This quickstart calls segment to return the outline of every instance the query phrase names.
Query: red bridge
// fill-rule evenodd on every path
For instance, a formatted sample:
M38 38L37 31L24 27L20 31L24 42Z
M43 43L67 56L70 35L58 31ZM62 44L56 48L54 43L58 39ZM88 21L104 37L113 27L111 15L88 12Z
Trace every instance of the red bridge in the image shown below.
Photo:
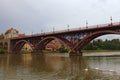
M57 31L45 33L30 35L24 37L14 38L10 39L8 44L5 45L8 45L8 51L11 52L19 52L23 46L24 44L28 43L34 51L39 51L44 50L46 45L51 41L55 39L57 39L70 49L69 54L72 55L82 55L81 50L85 45L86 45L92 40L100 36L108 34L120 34L120 22L116 22L118 23L103 24L99 25L89 26L73 29L70 29L61 31Z

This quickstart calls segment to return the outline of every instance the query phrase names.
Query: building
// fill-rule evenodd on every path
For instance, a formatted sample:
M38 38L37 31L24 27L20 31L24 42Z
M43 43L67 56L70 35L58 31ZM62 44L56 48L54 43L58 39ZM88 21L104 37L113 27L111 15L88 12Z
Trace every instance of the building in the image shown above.
M16 37L18 37L19 33L19 31L15 29L11 28L6 31L4 37L5 35L5 39Z
M46 45L45 49L48 50L54 51L58 50L63 44L58 40L56 39L52 41Z
M4 36L5 39L16 37L24 37L26 35L24 34L19 34L19 31L13 28L8 29L5 33Z
M32 50L31 46L27 43L23 46L22 51L32 51Z

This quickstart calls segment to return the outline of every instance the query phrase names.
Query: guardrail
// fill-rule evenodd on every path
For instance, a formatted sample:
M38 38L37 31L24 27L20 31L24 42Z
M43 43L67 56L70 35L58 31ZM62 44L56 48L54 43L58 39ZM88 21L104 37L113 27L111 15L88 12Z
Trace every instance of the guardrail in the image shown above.
M40 36L49 35L54 34L58 34L68 32L77 31L82 30L80 31L88 29L101 28L112 26L119 26L120 24L120 22L114 22L116 23L111 23L105 24L95 25L87 26L76 28L68 29L57 31L49 32L39 33L35 34L27 35L23 37L16 37L11 39L26 38L24 37L28 38L27 37Z

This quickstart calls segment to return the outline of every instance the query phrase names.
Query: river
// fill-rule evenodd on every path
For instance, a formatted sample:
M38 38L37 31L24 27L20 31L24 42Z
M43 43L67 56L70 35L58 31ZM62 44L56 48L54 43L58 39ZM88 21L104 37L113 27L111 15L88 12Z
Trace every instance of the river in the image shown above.
M120 55L120 52L100 52L98 53L83 53L83 55L82 57L78 56L69 57L69 55L60 53L58 54L46 54L42 55L36 54L1 54L0 57L0 80L120 80L120 57L118 56L110 57L109 55L115 55L113 54ZM103 54L108 54L106 56Z

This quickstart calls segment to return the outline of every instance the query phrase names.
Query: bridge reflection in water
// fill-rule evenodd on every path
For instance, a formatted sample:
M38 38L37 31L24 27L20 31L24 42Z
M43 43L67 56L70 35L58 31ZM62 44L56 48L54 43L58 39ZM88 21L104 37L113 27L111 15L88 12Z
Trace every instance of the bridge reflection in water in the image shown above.
M6 55L0 55L0 78L3 80L120 80L120 72L117 71L120 71L119 68L120 64L119 63L119 58L117 57L112 58L110 57L81 57L77 56L69 57L62 54L55 55L53 54L48 54L43 56L39 55L27 54L10 54Z

